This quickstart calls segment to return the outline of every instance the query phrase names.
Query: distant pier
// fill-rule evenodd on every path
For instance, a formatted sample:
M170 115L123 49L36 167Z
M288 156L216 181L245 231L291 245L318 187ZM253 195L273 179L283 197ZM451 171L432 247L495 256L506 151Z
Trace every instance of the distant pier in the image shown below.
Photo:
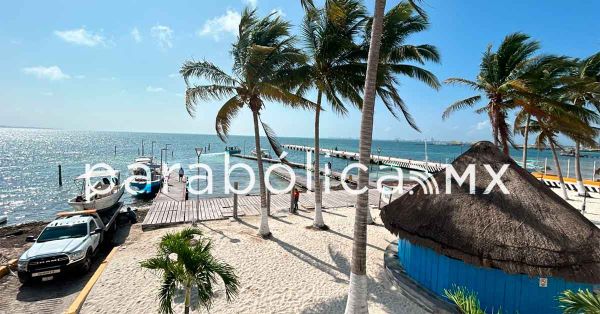
M447 165L441 163L407 159L377 155L370 155L370 163L395 167L432 173L438 172L445 169ZM359 154L355 152L342 151L320 148L320 154L326 154L333 157L357 161L359 160ZM309 152L314 152L314 147L298 145L291 145L287 144L282 146L287 149L291 150Z

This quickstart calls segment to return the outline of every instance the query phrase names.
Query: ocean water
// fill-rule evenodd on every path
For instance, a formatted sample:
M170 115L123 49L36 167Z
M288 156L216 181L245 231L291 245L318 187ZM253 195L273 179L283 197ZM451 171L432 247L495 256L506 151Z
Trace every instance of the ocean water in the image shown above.
M74 178L85 172L85 164L105 163L120 171L122 181L128 174L127 167L142 151L141 145L144 140L144 155L152 155L160 162L161 150L167 145L166 157L168 164L181 163L189 176L196 173L186 167L197 161L195 147L211 148L201 158L201 162L209 165L213 169L214 191L213 196L224 196L224 146L239 146L248 154L254 147L254 139L250 136L231 136L227 144L221 142L217 136L209 135L77 131L9 128L0 128L0 214L8 215L8 225L32 221L52 219L56 212L70 209L66 201L78 193L81 187L74 182ZM373 153L380 149L381 155L420 160L425 160L425 146L423 142L384 141L374 140ZM428 161L449 162L466 150L469 146L435 145L429 143L427 149ZM358 140L348 139L321 139L321 147L350 151L358 151ZM586 153L590 158L581 158L584 177L591 178L594 160L600 157L599 153ZM538 160L542 167L546 158L550 167L554 168L550 151L530 150L529 159ZM341 171L349 161L339 159L321 157L322 168L329 161L335 171ZM312 139L281 137L280 143L312 146ZM242 189L249 178L245 172L235 170L231 176L231 182L239 181ZM149 201L140 201L125 194L123 201L138 207L149 206ZM291 161L306 162L306 153L290 151L288 157ZM561 161L564 173L574 176L573 159L570 160L570 171L567 171L568 158L562 157ZM245 163L256 170L255 161L232 158L231 163ZM272 176L270 180L274 187L286 186L287 182ZM63 168L63 187L58 186L58 164ZM515 159L520 160L521 151L515 150L511 152ZM270 149L265 138L261 140L261 147ZM377 171L373 166L370 179L376 179ZM297 176L306 176L304 171L295 169ZM379 176L389 174L388 170L379 170ZM251 193L259 193L257 183Z

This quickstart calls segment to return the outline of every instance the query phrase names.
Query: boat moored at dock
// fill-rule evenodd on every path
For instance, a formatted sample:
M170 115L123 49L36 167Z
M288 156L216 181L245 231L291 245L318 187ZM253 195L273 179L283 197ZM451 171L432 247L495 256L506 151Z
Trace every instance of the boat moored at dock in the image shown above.
M68 204L77 210L85 210L94 209L99 212L113 207L118 203L124 192L124 186L120 182L120 171L93 171L80 175L75 180L81 182L81 193L68 201ZM98 180L97 182L92 184L91 180Z

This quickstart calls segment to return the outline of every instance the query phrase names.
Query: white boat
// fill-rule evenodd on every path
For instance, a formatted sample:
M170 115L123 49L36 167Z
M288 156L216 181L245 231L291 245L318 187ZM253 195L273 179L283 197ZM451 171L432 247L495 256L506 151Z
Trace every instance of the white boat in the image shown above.
M80 181L82 186L80 194L68 201L69 205L78 210L84 210L93 209L100 211L111 208L118 203L124 192L124 186L120 182L120 173L117 171L95 171L83 174L76 178L76 181ZM93 184L92 180L97 180L97 182Z
M260 150L261 154L261 157L264 158L271 158L271 156L268 151L267 149L262 149ZM253 156L257 156L257 154L256 149L255 149L251 151L251 153Z

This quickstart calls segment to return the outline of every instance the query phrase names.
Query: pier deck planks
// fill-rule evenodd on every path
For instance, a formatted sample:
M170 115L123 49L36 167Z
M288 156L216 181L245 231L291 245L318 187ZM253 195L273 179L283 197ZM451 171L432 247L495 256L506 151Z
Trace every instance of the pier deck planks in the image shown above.
M193 197L186 201L182 197L178 201L171 194L157 196L152 205L142 224L142 230L149 230L197 221L205 221L225 219L233 216L233 202L232 197L208 198L202 198L198 201ZM342 190L323 194L323 208L330 209L351 206L356 202L356 196ZM239 207L238 212L239 216L259 216L261 211L260 196L254 195L239 195L238 200ZM271 213L289 209L290 203L290 193L271 195ZM303 208L314 209L314 193L309 192L300 194L299 205ZM369 192L369 205L377 205L379 201L379 192L372 188ZM172 189L178 193L184 190ZM178 184L184 185L178 182L171 182Z

